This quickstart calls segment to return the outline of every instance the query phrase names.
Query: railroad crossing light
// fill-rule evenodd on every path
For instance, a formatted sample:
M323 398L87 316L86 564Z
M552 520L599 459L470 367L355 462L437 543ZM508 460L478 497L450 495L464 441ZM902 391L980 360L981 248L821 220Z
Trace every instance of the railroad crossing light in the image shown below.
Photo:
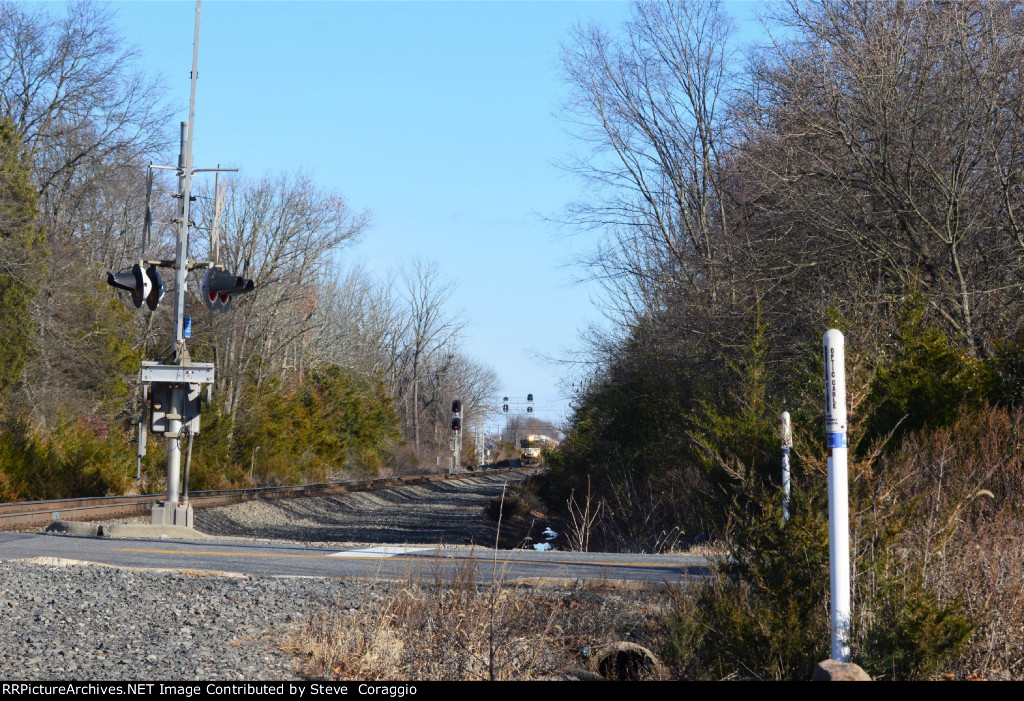
M508 413L509 409L509 405L507 403L503 405L503 412Z
M208 286L209 280L209 271L204 275L200 282L200 293L208 309L216 311L226 311L226 307L220 302L219 294L210 290Z
M129 290L132 294L132 302L136 308L140 308L144 300L148 300L153 291L153 283L151 279L142 269L142 262L134 264L131 271L107 274L107 284L118 289Z
M146 303L149 309L155 311L157 308L165 293L166 289L165 285L156 266L150 265L146 271L146 275L151 284L151 289L145 298Z
M462 405L460 400L457 399L452 402L452 411L453 417L460 417L461 415Z
M452 431L458 432L461 431L461 418L456 417L452 419Z
M532 406L528 406L527 409L527 413L533 413L533 408Z
M206 273L200 283L201 294L208 308L217 311L225 311L229 310L232 295L242 294L253 291L255 285L253 280L240 277L226 271L211 267Z

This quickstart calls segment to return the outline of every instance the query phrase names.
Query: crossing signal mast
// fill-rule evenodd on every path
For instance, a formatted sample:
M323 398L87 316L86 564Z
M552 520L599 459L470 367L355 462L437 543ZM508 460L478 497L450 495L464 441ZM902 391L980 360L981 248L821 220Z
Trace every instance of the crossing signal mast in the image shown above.
M185 316L187 277L189 270L207 269L199 288L209 309L228 311L232 296L252 292L256 283L225 270L218 262L217 226L222 196L215 183L217 196L210 248L214 261L189 261L190 205L195 198L191 195L192 177L195 173L233 171L237 169L194 169L192 151L198 58L201 0L197 0L196 5L189 114L189 121L181 123L180 151L177 166L150 165L147 175L147 208L142 233L140 260L128 271L108 273L107 282L113 287L131 292L134 307L141 308L144 301L150 310L156 310L166 291L159 269L168 268L174 270L174 350L169 363L143 361L140 373L144 396L149 398L150 430L164 435L168 443L166 500L153 505L151 515L152 524L192 527L193 513L187 497L187 480L193 437L199 433L200 407L204 398L208 404L214 377L214 364L190 361L186 341L191 335L191 319ZM150 204L154 169L175 170L178 178L178 192L173 196L179 200L175 257L170 260L148 260L145 255L150 245L152 218ZM185 497L179 498L181 450L183 439L186 443L185 480ZM145 454L146 420L139 423L139 461Z

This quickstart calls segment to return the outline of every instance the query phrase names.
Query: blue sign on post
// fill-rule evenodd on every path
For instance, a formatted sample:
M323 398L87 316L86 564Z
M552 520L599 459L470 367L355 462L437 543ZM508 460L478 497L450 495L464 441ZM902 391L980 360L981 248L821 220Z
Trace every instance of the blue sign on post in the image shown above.
M191 338L192 328L192 321L190 317L184 317L184 338Z

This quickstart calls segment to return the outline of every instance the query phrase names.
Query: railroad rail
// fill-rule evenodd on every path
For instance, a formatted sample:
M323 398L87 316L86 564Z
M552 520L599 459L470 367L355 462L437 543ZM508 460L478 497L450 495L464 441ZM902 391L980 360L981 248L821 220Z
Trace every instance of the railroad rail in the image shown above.
M165 499L165 494L94 497L24 502L0 503L0 530L14 530L39 526L58 520L73 521L86 521L117 517L146 515L152 504ZM354 480L303 485L223 490L210 490L190 492L187 500L196 508L208 508L259 499L269 500L319 496L375 490L479 476L479 471L453 474L436 474ZM503 468L486 472L520 472L523 468Z

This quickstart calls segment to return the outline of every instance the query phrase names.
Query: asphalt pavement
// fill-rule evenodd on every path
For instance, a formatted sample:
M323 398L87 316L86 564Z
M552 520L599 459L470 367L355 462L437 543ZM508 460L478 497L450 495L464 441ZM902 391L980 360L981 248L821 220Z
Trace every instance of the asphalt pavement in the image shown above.
M45 533L0 533L0 560L48 558L110 565L121 567L234 573L243 575L342 578L404 578L408 577L449 578L467 566L476 568L479 580L508 579L605 580L679 584L708 576L708 561L704 557L684 554L648 555L521 550L489 550L480 548L385 545L343 549L308 547L302 545L213 540L198 535L193 539L147 538L118 538Z

